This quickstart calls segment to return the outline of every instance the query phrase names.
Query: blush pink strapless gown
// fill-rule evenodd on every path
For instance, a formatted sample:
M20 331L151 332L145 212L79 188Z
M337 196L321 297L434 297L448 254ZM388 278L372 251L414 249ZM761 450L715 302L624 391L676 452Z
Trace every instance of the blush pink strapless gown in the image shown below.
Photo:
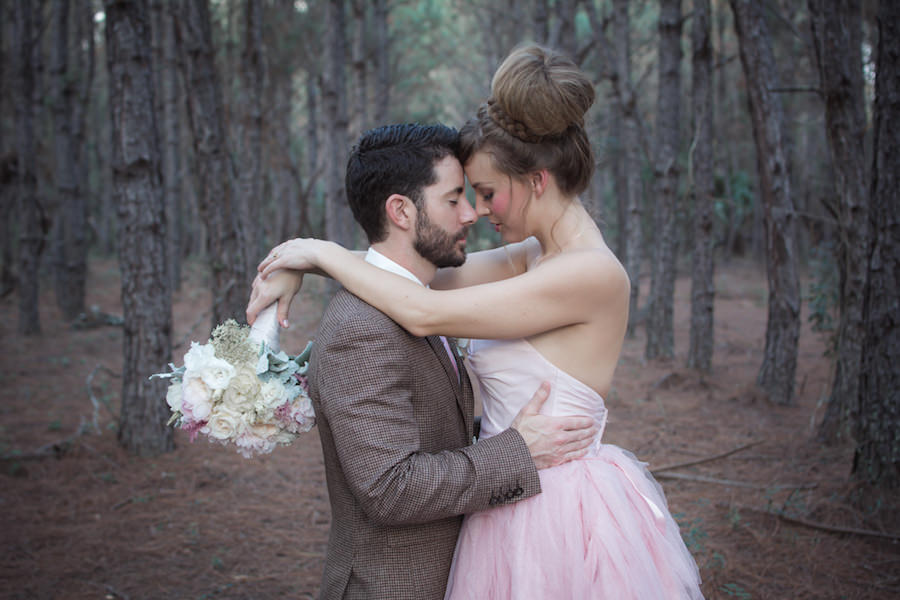
M681 538L678 526L668 511L663 491L641 462L620 447L600 443L607 415L602 397L586 385L550 363L525 340L472 340L468 358L480 384L483 406L481 437L489 437L506 429L543 380L551 381L551 394L542 412L554 415L591 415L601 430L587 457L540 472L542 493L527 500L467 515L457 545L445 598L456 600L535 600L564 599L649 600L701 598L699 570Z

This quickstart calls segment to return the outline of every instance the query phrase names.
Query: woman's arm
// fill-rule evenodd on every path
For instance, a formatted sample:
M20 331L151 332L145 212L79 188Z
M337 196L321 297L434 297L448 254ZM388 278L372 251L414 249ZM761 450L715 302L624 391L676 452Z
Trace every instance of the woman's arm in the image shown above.
M627 277L618 262L605 251L587 250L562 254L525 273L499 281L453 290L438 291L426 288L351 257L348 251L333 243L314 240L293 240L280 246L278 258L268 258L259 266L263 277L277 268L321 268L337 279L350 291L382 311L415 335L422 336L438 333L457 337L508 338L525 337L568 325L587 322L610 301L618 297L628 286Z
M430 286L434 289L456 289L504 279L523 273L527 270L527 265L540 254L540 246L538 241L533 237L520 242L508 244L497 248L469 253L465 263L459 267L440 268Z

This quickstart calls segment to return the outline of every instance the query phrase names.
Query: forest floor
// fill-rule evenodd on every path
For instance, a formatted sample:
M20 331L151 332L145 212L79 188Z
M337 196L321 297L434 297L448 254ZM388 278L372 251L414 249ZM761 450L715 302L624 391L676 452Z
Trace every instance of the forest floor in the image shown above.
M41 300L43 335L25 339L16 334L16 297L0 299L0 455L0 553L0 598L143 598L236 599L315 598L324 560L330 515L317 430L263 458L243 459L234 450L176 433L177 451L150 460L130 457L117 445L115 428L122 364L122 327L112 326L75 329L63 322L48 291ZM796 400L792 406L775 406L753 385L763 354L766 313L766 277L760 268L743 262L718 266L714 368L705 376L683 367L688 345L689 280L680 278L675 289L676 361L643 361L644 333L626 342L614 389L607 400L610 416L604 440L631 450L653 469L707 459L739 448L730 455L657 473L684 539L699 565L706 598L811 599L900 598L900 542L895 538L828 530L826 526L898 533L897 508L867 495L849 482L852 446L822 447L813 437L831 375L821 336L804 326L800 341ZM188 339L204 341L209 331L208 297L198 265L187 265L187 282L174 300L175 362L180 363ZM283 335L283 346L298 352L312 336L326 299L311 281L293 307L291 329ZM121 316L117 263L98 259L91 264L87 304ZM788 520L772 513L781 513L807 522Z

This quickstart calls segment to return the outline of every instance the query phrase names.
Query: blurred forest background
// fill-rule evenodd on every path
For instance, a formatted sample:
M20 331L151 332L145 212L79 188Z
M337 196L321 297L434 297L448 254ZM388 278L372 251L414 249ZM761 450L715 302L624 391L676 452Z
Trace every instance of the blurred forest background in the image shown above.
M797 395L798 337L806 326L822 339L829 380L811 436L822 446L851 445L850 481L878 493L900 488L900 201L900 3L889 0L420 0L1 0L0 5L0 240L0 292L22 339L51 338L40 298L53 297L61 321L74 327L104 324L123 327L122 387L115 435L133 455L155 457L174 449L163 383L146 377L173 360L173 295L200 285L208 291L201 313L205 325L242 317L256 265L271 246L291 236L325 237L359 249L366 243L343 200L343 173L349 146L362 131L380 124L413 121L461 125L487 97L492 74L510 48L529 40L561 49L594 78L598 95L588 123L598 162L592 186L583 198L632 278L631 336L641 335L643 361L680 365L706 375L715 367L716 275L750 262L765 272L766 333L754 385L773 406L791 406ZM87 305L90 265L118 261L122 317ZM690 279L688 352L675 354L673 300L678 277ZM469 248L491 247L499 241L488 227L475 227Z

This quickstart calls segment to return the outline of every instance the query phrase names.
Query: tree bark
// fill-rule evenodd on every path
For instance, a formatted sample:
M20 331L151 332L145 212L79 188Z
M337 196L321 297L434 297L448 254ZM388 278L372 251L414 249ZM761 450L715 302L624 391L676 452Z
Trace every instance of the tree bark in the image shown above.
M355 141L369 126L367 100L367 60L365 42L367 25L366 20L366 2L362 0L352 0L353 39L352 46L353 96L353 107L349 138Z
M222 88L215 68L209 5L209 0L180 0L177 38L185 72L184 77L188 107L188 121L192 134L197 164L198 190L198 206L201 218L207 227L207 257L211 271L213 300L212 315L213 326L229 318L244 321L248 289L252 279L247 269L246 223L242 220L236 190L236 178L225 132Z
M390 92L391 88L390 45L388 18L389 12L387 0L374 0L374 26L376 42L375 57L375 70L376 74L375 89L375 101L373 122L380 125L389 122Z
M15 289L15 283L14 225L17 221L15 212L16 194L14 183L16 178L17 154L8 148L5 136L5 128L0 127L0 247L0 298L5 297ZM0 89L10 90L15 88L15 74L10 73L13 60L13 52L10 47L11 28L15 26L14 12L8 2L0 6ZM0 114L14 114L13 94L1 94L0 99Z
M819 430L820 439L832 443L849 434L856 406L865 331L862 314L868 255L868 196L866 188L865 145L866 116L863 93L861 5L859 0L809 0L812 31L821 85L825 103L825 123L837 191L837 254L840 279L836 364L826 413Z
M714 284L713 239L713 172L714 168L713 141L712 69L713 57L711 38L711 0L695 0L692 27L692 100L694 128L693 149L691 153L692 177L691 187L694 201L690 339L687 366L706 371L710 370L714 345L714 326L713 309L715 288Z
M789 405L793 399L800 320L799 286L794 245L795 214L793 208L784 142L784 119L780 99L771 90L779 88L770 38L763 16L763 6L754 0L730 0L733 13L746 85L755 143L764 216L767 270L769 294L765 350L757 381L773 402Z
M680 43L682 23L681 10L681 0L662 0L659 19L659 71L657 139L658 149L655 162L656 199L654 221L655 241L651 277L651 286L648 303L647 340L645 351L646 359L671 358L674 354L674 329L673 320L674 286L676 275L676 252L677 248L675 226L679 171L678 163L680 106L680 64L682 55Z
M238 173L239 204L245 225L247 273L253 273L262 256L261 231L261 208L263 192L262 98L266 79L265 58L262 37L262 8L260 0L245 0L244 21L244 39L241 57L242 104L241 109L241 138L239 142L241 167Z
M325 159L325 181L326 237L348 248L353 248L355 235L355 223L347 203L343 182L348 150L348 125L345 74L346 52L345 16L343 0L329 0L326 7L325 48L325 68L322 94L325 122L325 133L322 142Z
M637 119L637 98L633 91L631 73L630 21L628 0L615 0L613 5L615 46L613 73L615 94L622 116L622 168L626 178L625 184L624 245L623 249L624 263L631 285L629 308L628 337L634 337L640 294L640 270L644 259L643 238L643 183L641 179L641 147Z
M889 491L900 488L900 366L900 202L897 197L900 186L900 58L900 7L894 2L881 1L878 21L879 35L876 72L874 118L874 144L870 212L870 234L867 279L864 295L863 316L865 331L859 387L859 415L855 429L856 443L853 472L856 479Z
M575 33L575 19L578 1L576 0L556 0L554 8L554 12L557 18L556 25L552 30L550 37L549 45L558 49L572 60L577 62L577 41Z
M75 13L70 18L69 1L55 0L53 5L54 41L50 70L54 88L53 103L55 178L57 197L54 228L55 287L57 302L66 320L73 320L85 311L85 291L87 271L87 241L86 237L88 210L86 191L86 174L84 154L85 140L85 117L88 107L89 92L93 77L93 21L90 6L83 2L75 4ZM74 22L76 37L74 45L69 42L70 20Z
M153 456L172 450L174 446L172 429L166 426L168 414L164 381L149 381L149 375L162 369L171 359L171 297L166 256L166 225L160 173L159 145L154 104L154 90L150 57L150 15L146 0L105 0L107 61L110 86L110 109L112 120L114 194L118 208L124 330L123 390L118 439L131 452L140 456Z
M184 221L182 182L182 168L180 92L178 57L176 45L174 16L170 2L166 4L161 16L161 32L162 58L160 78L161 83L160 92L162 96L162 148L164 193L167 219L169 271L171 277L173 290L179 290L181 286L181 274Z
M20 221L19 246L19 296L18 333L25 335L37 335L41 330L38 304L39 298L39 266L48 224L41 199L38 194L36 174L35 122L39 100L35 93L35 75L40 58L39 30L36 26L35 5L29 0L15 0L14 51L17 81L15 92L17 167L18 212Z
M539 44L547 44L549 37L549 0L534 0L533 27L535 42Z

